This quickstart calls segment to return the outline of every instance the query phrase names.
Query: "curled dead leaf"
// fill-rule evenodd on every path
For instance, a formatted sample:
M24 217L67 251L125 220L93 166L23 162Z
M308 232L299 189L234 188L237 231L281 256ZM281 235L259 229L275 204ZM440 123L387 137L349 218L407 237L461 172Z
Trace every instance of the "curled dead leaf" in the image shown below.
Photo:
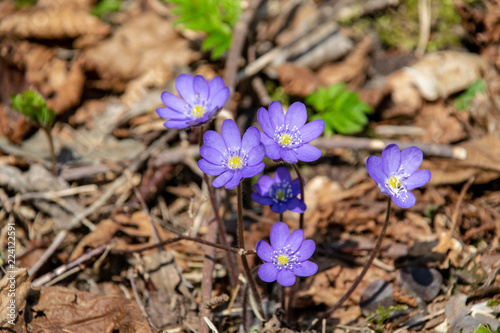
M26 298L31 287L27 270L24 268L17 268L17 271L8 272L0 281L0 327L4 327L5 324L8 327L14 327L13 323L17 322L19 311L23 310L26 302Z
M96 295L81 291L76 291L63 287L42 287L39 292L38 299L36 303L30 306L30 310L36 313L43 313L43 316L39 316L33 315L33 320L27 325L31 332L38 332L59 331L63 326L67 331L80 332L101 332L105 333L118 332L128 332L147 333L152 332L146 319L142 314L137 304L133 301L122 296L111 295L107 296Z
M88 11L70 7L49 7L48 8L34 7L28 10L23 10L16 12L0 21L0 36L15 36L21 38L56 39L65 39L69 38L74 39L86 35L91 35L101 39L110 33L110 27L106 24L96 17L91 15Z

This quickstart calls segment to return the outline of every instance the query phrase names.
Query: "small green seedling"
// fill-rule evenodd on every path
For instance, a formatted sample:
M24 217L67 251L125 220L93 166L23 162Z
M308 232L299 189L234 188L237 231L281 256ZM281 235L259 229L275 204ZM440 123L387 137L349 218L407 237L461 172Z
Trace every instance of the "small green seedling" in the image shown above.
M370 114L374 111L372 107L360 100L358 94L347 89L345 84L339 83L325 88L323 87L306 97L305 101L318 113L311 118L314 119L323 119L325 122L325 133L330 135L336 132L342 134L350 134L357 133L363 130L368 123L368 119L366 114Z
M477 94L484 93L486 92L487 88L485 81L483 79L479 79L467 88L464 92L454 99L454 103L457 110L462 111L467 110L470 106L471 102L473 101Z
M237 22L241 12L241 7L240 0L163 0L178 6L171 12L179 17L174 24L181 24L187 29L201 31L207 35L202 45L202 50L207 51L212 50L212 59L218 59L231 46L232 30Z
M48 107L44 98L38 93L32 90L28 90L23 93L11 96L11 107L23 115L46 133L48 138L53 170L55 172L56 161L52 136L50 132L55 121L56 115L55 111Z

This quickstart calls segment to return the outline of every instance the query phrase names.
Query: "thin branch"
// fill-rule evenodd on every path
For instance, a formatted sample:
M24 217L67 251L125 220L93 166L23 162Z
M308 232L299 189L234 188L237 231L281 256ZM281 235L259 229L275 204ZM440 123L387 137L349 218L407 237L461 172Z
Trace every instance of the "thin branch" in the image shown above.
M364 277L378 253L385 235L389 220L391 208L391 199L389 196L388 200L386 217L380 234L378 238L374 248L369 258L358 277L354 281L351 286L345 294L331 307L326 311L318 318L314 319L308 329L309 330L313 327L317 326L322 320L327 318L342 306L343 303L348 299L358 286Z

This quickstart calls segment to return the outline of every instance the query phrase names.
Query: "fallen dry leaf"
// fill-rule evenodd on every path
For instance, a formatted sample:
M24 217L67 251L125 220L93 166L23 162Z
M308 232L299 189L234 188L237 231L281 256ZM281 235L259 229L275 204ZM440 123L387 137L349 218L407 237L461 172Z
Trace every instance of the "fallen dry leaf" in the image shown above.
M107 296L95 295L82 291L76 291L63 287L55 287L43 287L39 290L37 300L34 304L29 304L29 311L33 312L32 319L27 325L31 332L38 332L59 331L63 328L74 332L91 333L110 333L114 332L133 333L151 333L148 322L135 302L122 296Z
M160 17L154 13L148 12L133 18L117 29L111 38L85 50L84 55L88 69L95 69L102 80L107 80L114 84L118 84L123 81L138 80L134 83L144 82L139 87L135 86L134 90L147 87L159 87L163 85L170 79L175 68L186 66L199 57L198 53L189 48L188 41L182 38L174 29L171 21Z
M488 69L488 63L478 55L469 53L454 51L442 51L428 54L423 58L412 66L404 68L395 72L389 76L387 85L392 92L392 99L394 103L406 113L410 114L418 109L421 105L423 99L430 101L434 101L440 98L445 98L466 88L483 76Z
M23 311L25 306L27 296L31 286L28 273L25 268L16 268L16 270L11 272L9 271L0 281L0 327L16 328L16 332L25 332L20 326L24 326L18 323L19 313Z
M354 48L351 53L347 55L343 61L336 63L323 65L318 71L318 77L326 86L343 82L349 82L351 86L358 86L364 82L367 72L367 68L370 62L368 56L372 46L372 38L366 35Z
M56 7L44 7L36 6L32 8L18 11L4 18L0 22L0 36L15 36L21 38L56 39L65 39L69 38L74 39L82 36L89 35L93 36L95 40L99 40L110 33L110 27L98 18L92 15L86 10L79 9L72 6Z

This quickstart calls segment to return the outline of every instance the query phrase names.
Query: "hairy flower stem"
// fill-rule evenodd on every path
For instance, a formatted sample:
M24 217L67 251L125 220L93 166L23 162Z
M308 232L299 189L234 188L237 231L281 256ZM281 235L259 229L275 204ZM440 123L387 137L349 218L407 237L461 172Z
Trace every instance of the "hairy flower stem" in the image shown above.
M286 311L287 315L287 318L290 322L293 318L293 304L300 282L299 278L297 281L290 289L288 297L288 303ZM304 201L305 197L304 192L304 182L299 168L296 164L292 164L295 171L299 180L301 200ZM303 230L304 226L304 211L300 215L299 224L299 228Z
M245 248L244 241L243 209L242 186L241 181L237 188L237 207L238 235L238 248L243 249ZM241 256L242 264L245 272L246 278L249 284L254 300L257 305L257 309L260 313L262 318L264 313L262 309L262 305L260 297L258 293L255 281L251 273L246 256Z
M203 173L203 177L205 182L207 186L207 191L209 195L209 199L212 207L217 224L221 242L224 247L227 248L229 247L227 241L225 228L220 216L216 201L213 187L212 187L207 174ZM237 276L238 274L236 266L232 256L230 252L226 252L226 258L231 286L234 288L238 284L238 280ZM205 131L205 126L201 126L200 130L199 139L199 147L203 146L202 145L203 139L203 135Z
M279 213L279 221L283 222L283 213Z
M304 183L303 178L301 174L300 170L296 164L292 164L293 167L298 177L300 185L300 195L301 195L300 199L305 202L304 187ZM304 213L300 213L299 226L299 228L303 230L304 228Z
M364 277L377 255L380 248L388 226L391 208L391 197L388 197L387 212L386 217L379 236L371 254L363 269L359 275L352 284L348 290L335 304L326 311L318 318L313 321L308 329L308 330L315 326L319 323L324 319L328 317L340 308L340 307L351 295L355 290Z
M56 159L54 146L53 139L51 132L51 128L46 127L42 126L41 128L46 134L48 139L49 145L50 157L51 155L52 170L53 174L56 174Z

